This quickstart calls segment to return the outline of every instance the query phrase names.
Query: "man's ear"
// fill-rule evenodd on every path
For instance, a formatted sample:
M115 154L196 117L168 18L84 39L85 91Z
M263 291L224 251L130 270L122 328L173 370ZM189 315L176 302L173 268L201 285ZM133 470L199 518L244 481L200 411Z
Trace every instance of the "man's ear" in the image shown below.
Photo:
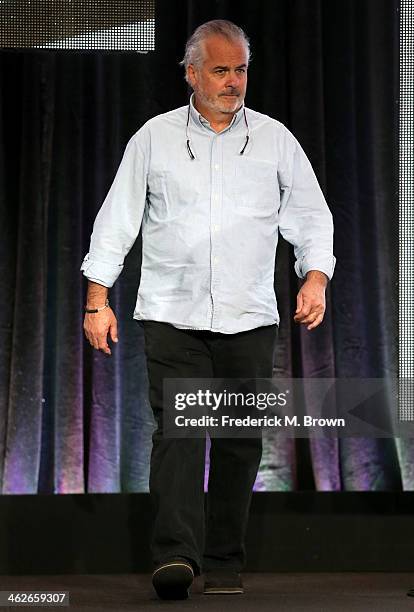
M190 84L194 89L194 84L195 84L197 80L196 73L194 66L191 64L189 64L187 68L187 77Z

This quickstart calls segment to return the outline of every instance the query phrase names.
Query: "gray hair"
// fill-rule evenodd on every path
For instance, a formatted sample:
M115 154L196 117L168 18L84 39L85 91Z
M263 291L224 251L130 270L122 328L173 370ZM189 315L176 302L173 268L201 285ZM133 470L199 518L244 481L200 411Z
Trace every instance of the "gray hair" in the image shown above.
M249 63L251 55L249 39L243 29L236 25L232 22L227 20L213 20L203 24L198 27L187 41L183 60L179 64L185 67L185 78L188 83L187 72L187 67L192 64L198 67L202 64L203 58L203 51L202 44L205 39L212 35L220 35L230 40L240 40L244 42L246 49Z

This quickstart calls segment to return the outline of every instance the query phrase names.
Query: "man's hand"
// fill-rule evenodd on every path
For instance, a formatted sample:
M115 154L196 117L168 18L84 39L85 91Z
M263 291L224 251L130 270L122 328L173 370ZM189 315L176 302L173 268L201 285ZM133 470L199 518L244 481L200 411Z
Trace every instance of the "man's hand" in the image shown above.
M328 279L324 273L312 269L306 276L306 280L299 291L297 297L297 308L294 317L295 322L309 325L306 329L310 330L316 327L322 322L326 308L325 297L325 291Z
M107 337L109 332L112 342L118 342L117 331L117 320L111 308L109 307L97 313L85 314L84 323L84 329L86 337L90 343L95 349L100 350L109 355L111 355L111 350L108 344Z

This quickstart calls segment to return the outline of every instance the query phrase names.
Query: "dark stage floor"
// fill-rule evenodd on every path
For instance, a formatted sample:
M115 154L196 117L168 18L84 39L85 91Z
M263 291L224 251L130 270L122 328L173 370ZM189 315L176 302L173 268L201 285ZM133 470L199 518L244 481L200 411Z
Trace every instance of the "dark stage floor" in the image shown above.
M10 577L0 576L0 590L64 590L70 592L70 608L85 611L111 610L115 611L132 610L157 610L166 609L170 611L195 610L238 612L251 611L340 612L393 612L414 611L414 598L406 595L407 590L414 587L414 575L409 573L294 573L278 574L268 573L244 574L245 595L202 595L202 578L197 578L192 588L191 598L182 602L160 601L153 592L149 574L131 575L86 575ZM50 610L51 608L37 606L36 610ZM14 610L20 608L0 608Z

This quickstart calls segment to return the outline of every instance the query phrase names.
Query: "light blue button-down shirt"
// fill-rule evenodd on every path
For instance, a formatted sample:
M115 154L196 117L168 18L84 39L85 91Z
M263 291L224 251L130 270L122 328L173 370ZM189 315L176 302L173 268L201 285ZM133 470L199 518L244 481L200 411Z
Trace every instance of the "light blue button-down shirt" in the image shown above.
M190 99L189 127L186 135L188 105L155 117L135 133L128 143L113 183L95 221L89 251L80 267L87 279L108 287L112 286L122 270L124 259L137 237L142 224L143 249L141 277L134 314L135 319L167 322L179 328L202 329L225 333L234 333L280 322L274 287L275 256L279 232L294 246L296 274L303 279L309 270L320 270L331 279L334 269L332 217L309 161L296 139L282 123L245 107L247 127L242 107L234 116L229 126L220 133L214 131L207 120L200 115ZM187 133L195 159L191 159L187 147ZM244 154L240 155L248 132L249 138Z

